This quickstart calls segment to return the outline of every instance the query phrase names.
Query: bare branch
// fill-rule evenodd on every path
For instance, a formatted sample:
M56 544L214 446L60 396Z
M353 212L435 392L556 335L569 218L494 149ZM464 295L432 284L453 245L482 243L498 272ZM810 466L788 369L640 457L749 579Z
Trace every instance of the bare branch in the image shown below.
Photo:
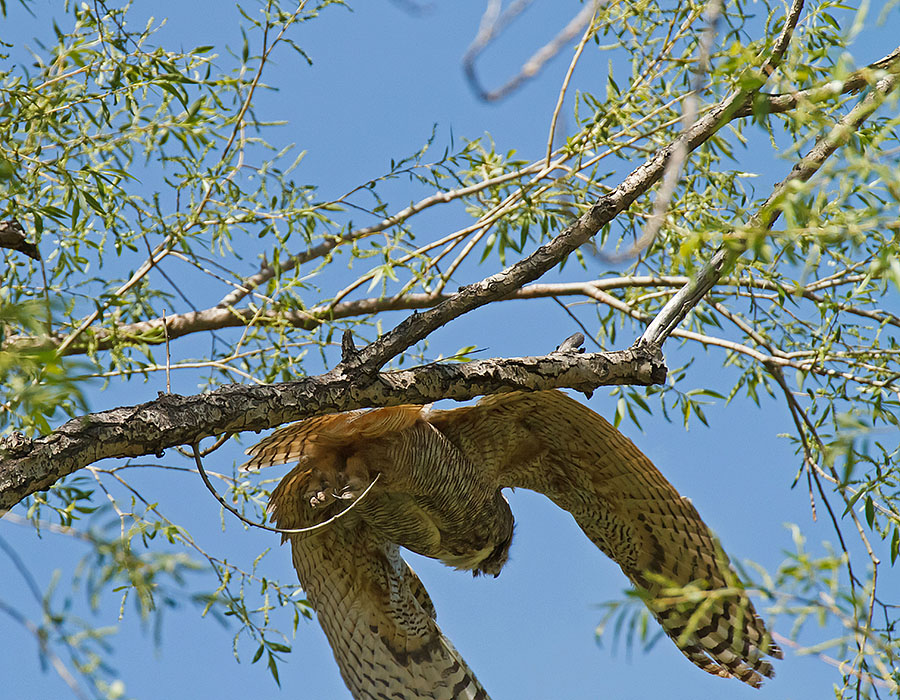
M475 61L492 40L496 38L515 16L521 13L532 0L518 0L501 15L499 13L500 0L489 0L479 31L463 58L464 73L472 89L480 99L489 102L501 100L529 80L535 77L549 60L553 58L589 24L595 13L606 0L593 0L586 2L583 9L548 43L536 52L522 66L518 73L499 88L491 91L485 90L478 78L475 68Z
M72 420L47 435L31 440L15 435L0 441L0 514L30 494L49 488L55 481L101 459L160 454L165 450L214 435L249 430L259 431L302 418L360 408L415 403L425 404L445 398L467 400L483 394L520 390L536 390L566 387L589 393L600 385L661 383L667 373L659 352L639 348L616 352L588 354L555 352L543 357L504 358L449 365L434 364L408 370L380 373L363 383L338 370L292 382L265 386L227 385L205 394L186 396L162 393L156 401L87 415Z

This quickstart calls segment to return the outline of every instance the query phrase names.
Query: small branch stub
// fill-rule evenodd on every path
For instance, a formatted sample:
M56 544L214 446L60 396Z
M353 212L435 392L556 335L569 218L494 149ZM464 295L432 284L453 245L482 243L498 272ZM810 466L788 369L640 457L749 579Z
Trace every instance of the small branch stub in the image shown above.
M554 353L584 353L585 351L584 346L585 338L583 334L579 332L572 335L565 340L557 347Z
M0 248L4 248L20 252L35 260L40 260L41 258L39 251L36 245L26 240L26 236L23 228L19 222L15 220L8 220L0 222Z
M341 363L348 364L358 355L358 350L355 345L352 332L349 328L343 332L341 345L342 355Z

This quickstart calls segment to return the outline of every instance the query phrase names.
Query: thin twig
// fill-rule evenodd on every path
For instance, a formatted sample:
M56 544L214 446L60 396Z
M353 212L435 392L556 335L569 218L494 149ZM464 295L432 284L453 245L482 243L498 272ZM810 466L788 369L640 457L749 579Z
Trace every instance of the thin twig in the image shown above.
M165 348L166 362L165 366L166 386L166 392L171 394L170 368L171 360L168 327L165 310L163 310L162 322L165 338Z
M193 443L192 448L194 459L199 473L206 487L223 507L247 525L272 532L287 534L309 533L326 527L348 513L368 494L380 477L380 473L376 475L366 489L344 509L325 521L309 527L290 529L274 528L248 519L223 499L214 488L209 479L202 464L198 443Z
M514 19L522 13L533 0L517 0L501 13L502 0L488 0L477 34L463 56L462 62L465 76L473 90L483 101L495 101L501 99L537 74L546 62L559 53L563 46L576 36L584 22L590 19L585 17L589 9L593 15L594 9L587 6L550 42L532 55L515 76L499 88L489 92L483 88L476 72L475 63L478 57L491 42L497 38Z
M683 138L678 138L674 143L672 156L667 165L649 218L641 235L625 253L599 254L610 263L621 263L638 255L652 244L663 225L688 155L687 145ZM707 24L701 37L697 65L691 89L683 99L682 135L697 121L699 113L699 95L708 72L711 49L722 7L723 0L708 0Z
M559 91L558 97L551 120L548 138L545 162L545 169L550 167L557 123L565 98L567 90L576 66L588 41L594 32L597 12L599 5L597 5L584 33L575 50Z

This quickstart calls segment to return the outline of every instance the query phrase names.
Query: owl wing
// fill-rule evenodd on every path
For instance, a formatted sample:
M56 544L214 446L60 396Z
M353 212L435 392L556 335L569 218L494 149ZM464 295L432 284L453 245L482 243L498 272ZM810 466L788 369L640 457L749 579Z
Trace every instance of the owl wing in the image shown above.
M314 532L282 536L291 541L293 563L301 583L329 641L344 680L356 700L382 700L387 697L405 700L490 700L467 665L436 624L434 607L419 578L401 557L397 545L383 538L352 510L345 516ZM285 476L273 493L268 508L280 529L307 527L327 518L341 504L333 504L323 509L312 509L304 498L310 471L301 464Z
M629 579L646 593L646 602L664 630L689 660L711 674L737 678L755 687L774 672L763 655L782 656L729 566L726 556L690 501L682 497L632 442L596 413L559 391L496 394L471 407L431 412L427 419L470 459L494 473L498 486L527 488L544 494L572 515L590 540L617 563ZM692 597L677 589L695 583L705 590Z
M368 411L352 411L315 417L281 427L246 451L252 458L241 466L242 471L251 471L266 467L301 460L305 446L315 444L324 447L332 447L363 440L373 439L411 427L423 415L427 413L427 408L420 405L402 405Z

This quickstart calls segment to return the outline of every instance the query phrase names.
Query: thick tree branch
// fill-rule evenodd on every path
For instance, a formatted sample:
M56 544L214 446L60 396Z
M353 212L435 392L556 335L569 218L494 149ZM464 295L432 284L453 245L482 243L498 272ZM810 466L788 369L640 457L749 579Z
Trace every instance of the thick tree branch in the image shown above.
M658 181L674 151L674 142L656 151L652 157L629 174L618 186L602 197L584 214L552 240L507 269L461 289L446 301L423 313L411 315L389 332L360 351L354 359L339 369L374 373L387 362L438 328L466 313L508 295L541 276L586 242ZM743 89L732 93L704 115L680 137L689 151L693 151L714 135L736 110L748 101L753 90ZM761 79L754 89L762 85Z
M291 382L266 386L227 385L206 394L187 396L161 394L157 400L75 418L49 434L30 441L17 435L2 442L3 456L0 460L0 514L27 496L48 488L59 479L101 459L131 457L154 454L216 434L265 429L307 417L358 408L432 402L444 398L466 400L484 394L518 390L536 390L567 387L588 393L602 385L662 383L667 373L660 353L654 350L632 349L618 352L586 354L559 351L543 357L504 358L457 364L434 364L407 370L378 373L371 382L361 383L348 374L336 371Z

